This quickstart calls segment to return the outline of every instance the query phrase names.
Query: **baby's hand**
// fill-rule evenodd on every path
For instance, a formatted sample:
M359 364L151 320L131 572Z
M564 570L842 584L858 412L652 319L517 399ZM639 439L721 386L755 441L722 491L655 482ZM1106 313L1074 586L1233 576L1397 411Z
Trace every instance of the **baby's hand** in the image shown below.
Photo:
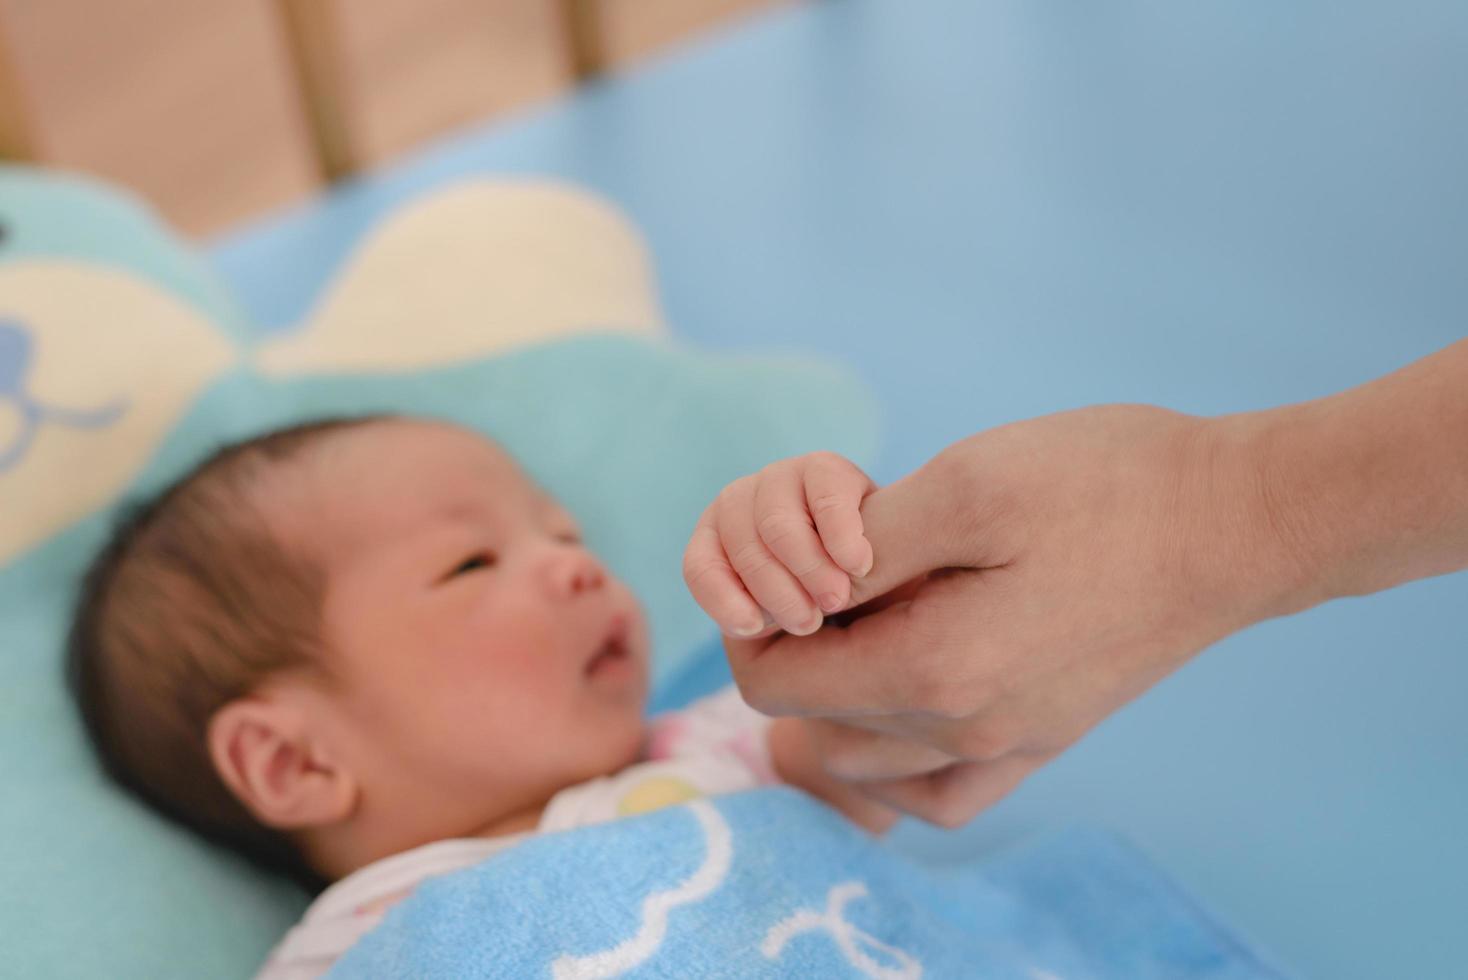
M873 550L863 534L860 504L876 487L851 461L825 451L776 462L727 486L700 518L685 552L683 576L696 601L729 635L748 638L780 628L800 636L815 632L823 622L823 613L841 609L851 597L851 576L862 577L872 568Z

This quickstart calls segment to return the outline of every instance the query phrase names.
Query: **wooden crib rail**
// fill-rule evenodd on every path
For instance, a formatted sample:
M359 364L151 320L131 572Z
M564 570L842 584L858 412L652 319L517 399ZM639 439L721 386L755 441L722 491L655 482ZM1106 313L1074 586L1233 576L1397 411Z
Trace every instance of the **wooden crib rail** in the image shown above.
M135 189L185 232L202 235L303 198L335 178L384 164L437 135L551 99L589 75L622 69L663 48L744 14L791 0L0 0L0 156L94 174Z

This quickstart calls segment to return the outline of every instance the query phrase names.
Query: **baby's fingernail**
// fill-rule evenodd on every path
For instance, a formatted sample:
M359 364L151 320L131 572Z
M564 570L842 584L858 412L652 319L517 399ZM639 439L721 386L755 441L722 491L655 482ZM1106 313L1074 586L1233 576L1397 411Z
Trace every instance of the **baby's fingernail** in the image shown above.
M819 596L818 600L822 609L827 612L834 612L842 604L838 594L827 592Z
M855 575L859 578L864 577L871 571L874 564L874 556L869 552L864 561L860 569Z
M730 632L737 637L751 637L761 632L764 627L763 623L758 621L744 620L732 627Z
M805 623L790 632L797 636L804 636L812 634L819 630L824 623L824 619L819 612L813 611L812 617Z
M776 621L761 608L758 613L742 619L735 625L731 634L740 637L752 637L767 630L771 627L777 625Z

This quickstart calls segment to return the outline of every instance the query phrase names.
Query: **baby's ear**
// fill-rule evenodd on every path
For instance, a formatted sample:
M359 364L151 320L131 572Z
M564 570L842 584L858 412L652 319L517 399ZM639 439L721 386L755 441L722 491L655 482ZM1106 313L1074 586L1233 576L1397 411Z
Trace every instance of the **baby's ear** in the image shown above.
M283 830L296 830L329 825L348 818L356 805L358 790L354 777L334 759L313 730L301 706L289 699L260 694L241 697L219 708L209 721L207 735L208 747L214 767L229 790L265 825Z

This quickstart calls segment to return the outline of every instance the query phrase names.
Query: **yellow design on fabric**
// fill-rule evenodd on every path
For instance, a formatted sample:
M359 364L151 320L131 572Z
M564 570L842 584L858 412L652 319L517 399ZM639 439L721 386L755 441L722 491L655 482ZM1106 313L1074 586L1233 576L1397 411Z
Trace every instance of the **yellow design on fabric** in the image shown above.
M263 375L290 376L414 371L477 358L574 333L611 330L646 336L666 334L654 287L650 255L635 226L613 205L572 185L540 180L474 180L438 189L395 210L361 241L298 328L271 333L242 355ZM130 483L201 394L241 361L233 340L197 309L155 282L85 260L43 257L19 259L0 266L0 523L0 565L113 500Z
M637 783L618 803L618 816L630 816L645 813L703 797L703 793L684 780L670 777L655 777Z

